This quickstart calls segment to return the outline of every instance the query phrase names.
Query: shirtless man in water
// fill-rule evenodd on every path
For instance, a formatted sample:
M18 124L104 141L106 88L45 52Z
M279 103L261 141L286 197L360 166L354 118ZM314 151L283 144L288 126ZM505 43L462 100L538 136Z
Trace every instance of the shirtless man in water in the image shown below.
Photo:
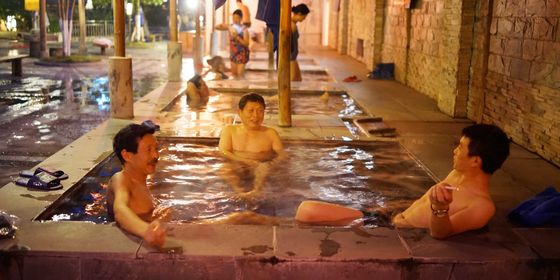
M241 185L239 174L232 174L236 168L231 163L224 166L222 177L231 184L234 189L240 196L247 197L254 197L259 195L262 190L267 175L271 167L284 159L285 155L281 141L278 134L274 129L262 125L264 117L265 107L264 99L259 95L254 93L250 93L243 96L239 102L239 106L238 113L242 121L242 125L229 125L224 127L221 133L219 144L219 149L223 156L230 160L241 164L242 168L247 168L254 173L254 179L253 190L246 192Z
M433 238L443 238L470 230L478 229L486 225L495 213L495 206L489 194L489 178L502 164L509 155L509 140L504 132L494 125L476 124L463 129L459 145L453 150L453 169L445 179L431 187L422 197L417 200L407 209L393 218L393 224L398 227L428 228ZM306 223L319 224L332 224L336 225L347 224L353 221L364 217L364 212L338 205L316 201L305 201L299 206L296 216L296 220Z
M143 125L131 124L117 132L113 142L113 148L123 167L122 171L114 174L110 180L107 201L108 214L114 215L116 221L124 230L142 238L151 245L160 247L164 244L166 230L161 226L159 221L152 216L155 208L152 195L146 183L147 176L155 172L159 156L157 142L153 134L156 128Z

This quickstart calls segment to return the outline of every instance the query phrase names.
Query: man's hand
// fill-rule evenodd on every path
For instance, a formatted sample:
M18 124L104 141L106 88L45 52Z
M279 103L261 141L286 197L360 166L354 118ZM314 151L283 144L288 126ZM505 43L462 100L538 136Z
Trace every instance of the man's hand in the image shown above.
M444 182L440 182L432 187L429 191L429 198L431 203L435 209L448 209L453 199L452 191L446 188L450 185Z
M148 226L148 228L144 234L144 238L143 239L151 245L157 247L161 248L165 242L166 229L160 224L159 220L156 220L151 222Z
M243 159L242 162L250 167L255 168L257 168L259 166L260 162L256 160L248 159Z

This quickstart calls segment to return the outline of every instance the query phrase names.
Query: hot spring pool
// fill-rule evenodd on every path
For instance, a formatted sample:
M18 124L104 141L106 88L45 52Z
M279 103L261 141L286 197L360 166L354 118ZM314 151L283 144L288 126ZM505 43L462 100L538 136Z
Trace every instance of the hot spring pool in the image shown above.
M160 138L160 160L157 171L149 180L153 195L161 205L172 207L174 222L197 222L218 219L231 213L249 211L264 215L278 217L285 223L291 223L300 201L311 199L336 203L360 209L378 208L390 214L404 209L435 182L424 167L396 142L330 141L284 141L289 159L271 172L265 184L262 197L251 201L237 197L232 189L218 174L226 164L217 149L217 139L171 138ZM36 220L75 221L87 221L97 223L111 222L105 208L106 187L111 175L121 169L118 160L114 155L104 160L84 178L38 216ZM250 175L242 177L242 186L252 186L252 179ZM374 226L388 226L382 223Z
M365 115L364 112L354 100L346 94L330 93L328 98L322 97L322 92L315 94L293 94L291 100L292 113L296 115L318 115L351 116ZM210 96L208 102L205 106L194 108L190 108L187 104L187 98L184 94L175 99L164 111L185 113L190 112L210 112L208 113L220 112L237 113L239 99L246 93L228 92L220 92L214 91L214 94ZM267 114L278 114L278 99L277 95L265 94L261 94L265 100Z

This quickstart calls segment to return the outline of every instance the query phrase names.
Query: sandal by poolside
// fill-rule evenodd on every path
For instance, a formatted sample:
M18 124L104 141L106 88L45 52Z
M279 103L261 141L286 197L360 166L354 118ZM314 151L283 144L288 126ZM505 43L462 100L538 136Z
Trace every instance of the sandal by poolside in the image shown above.
M55 190L62 189L63 186L60 184L60 180L53 176L44 172L40 172L29 178L20 177L15 180L16 184L21 186L43 190Z
M36 175L41 172L44 172L53 176L57 179L62 180L68 179L68 174L67 174L63 171L55 168L43 166L33 170L25 170L20 172L19 174L21 177L30 178Z
M357 76L353 75L351 76L349 76L343 79L343 82L353 82L357 80L358 80Z

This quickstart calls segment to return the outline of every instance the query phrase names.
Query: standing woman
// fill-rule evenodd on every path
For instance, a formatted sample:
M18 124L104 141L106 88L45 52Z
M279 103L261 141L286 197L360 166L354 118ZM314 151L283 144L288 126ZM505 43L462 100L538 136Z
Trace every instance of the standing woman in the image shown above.
M245 70L245 65L249 60L250 53L249 48L249 44L250 38L249 33L246 26L241 24L243 15L240 9L238 9L233 12L232 21L234 22L229 27L223 24L217 25L215 29L224 30L229 30L230 34L230 53L231 67L232 75L236 78L243 78Z
M302 81L301 72L297 61L298 51L298 44L299 34L297 26L297 23L305 20L310 11L306 4L299 4L299 5L292 7L292 15L291 32L292 30L291 39L290 67L291 81Z

